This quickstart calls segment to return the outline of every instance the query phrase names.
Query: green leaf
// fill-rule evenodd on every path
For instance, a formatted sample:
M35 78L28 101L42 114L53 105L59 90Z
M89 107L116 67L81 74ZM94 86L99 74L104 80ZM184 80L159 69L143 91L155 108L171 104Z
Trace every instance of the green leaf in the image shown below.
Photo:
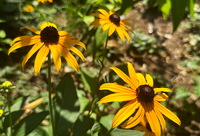
M6 34L4 30L0 30L0 38L5 38L6 36Z
M79 103L76 90L73 79L72 78L70 75L71 74L65 74L63 78L61 80L59 84L56 89L56 93L55 112L55 122L56 130L58 135L61 135L68 130L68 128L72 126L72 125L76 120L79 114L80 107L80 103Z
M191 68L198 68L199 67L197 63L193 60L187 60L186 63L186 67Z
M84 15L83 20L89 27L90 23L92 23L95 19L95 17L93 16L85 16Z
M21 97L14 101L12 106L11 109L12 113L14 111L18 111L19 110L23 107L25 102L28 97L29 96L23 96L25 97Z
M38 127L29 134L28 136L52 136L52 133L48 132L50 131L47 131L40 126ZM51 129L50 127L49 129Z
M41 123L49 113L48 111L43 111L39 113L32 113L32 114L27 116L20 121L16 126L13 127L14 131L13 135L18 136L26 136L34 130L37 126L41 124Z
M187 3L188 0L171 0L172 8L172 14L173 28L173 32L175 32L175 31L179 25L181 21L182 20L185 13L185 10Z
M12 125L15 124L16 121L21 117L24 112L24 110L21 110L17 111L11 112L12 120ZM9 114L7 114L3 123L3 125L4 129L9 127L10 125L9 118Z
M94 119L87 116L82 115L80 116L79 116L78 120L75 122L73 132L73 136L81 136L87 132L93 125L94 123Z
M157 2L159 6L159 8L162 12L162 13L164 20L166 20L169 13L171 9L171 1L169 0L157 0Z
M121 129L116 128L112 130L110 134L110 136L143 136L144 134L144 132L134 130L122 129Z
M199 96L200 96L200 84L196 84L198 85L195 85L194 89L194 93Z
M103 126L109 130L112 124L114 116L116 115L114 114L109 114L105 116L103 116L100 118L100 122Z
M131 0L123 0L121 6L120 10L115 13L119 13L117 14L122 15L126 10L127 9L131 8L129 7L133 7L133 5L137 3L139 0L133 0L135 1Z
M95 91L96 89L96 78L94 74L90 71L87 69L83 67L81 69L81 77L85 87L86 87L87 91L91 93Z
M99 134L101 130L102 129L100 124L98 123L96 123L92 126L91 131L91 136L99 136Z
M84 97L79 97L80 107L80 113L83 113L88 107L89 109L90 101L88 98Z
M185 98L191 95L192 94L185 89L187 88L180 86L182 87L178 87L176 90L175 100L176 99Z
M17 9L15 5L11 4L7 4L2 7L2 8L4 11L9 13L15 11Z

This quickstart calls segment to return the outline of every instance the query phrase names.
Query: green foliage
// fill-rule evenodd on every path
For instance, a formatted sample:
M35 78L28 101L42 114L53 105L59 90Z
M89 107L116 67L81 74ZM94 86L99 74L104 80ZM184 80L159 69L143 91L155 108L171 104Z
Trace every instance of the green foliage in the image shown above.
M125 136L129 135L134 136L143 136L144 134L144 132L142 132L134 130L133 130L119 129L115 128L117 129L113 129L115 130L111 131L110 136L117 136L115 135L121 136Z
M176 92L175 99L179 99L188 97L192 94L191 93L187 91L185 87L178 87L176 90Z

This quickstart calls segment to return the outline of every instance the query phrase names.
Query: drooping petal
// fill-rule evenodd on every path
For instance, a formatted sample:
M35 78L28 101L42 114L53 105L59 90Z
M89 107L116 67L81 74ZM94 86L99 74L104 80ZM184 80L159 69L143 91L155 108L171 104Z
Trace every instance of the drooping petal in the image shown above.
M133 94L127 93L112 93L114 94L110 94L102 98L98 103L98 104L112 102L118 102L129 101L135 99L137 96L136 95L132 93Z
M126 62L128 66L129 77L130 77L135 87L135 89L138 88L139 85L138 84L137 78L135 70L130 62Z
M113 92L120 93L125 93L136 94L136 91L131 89L132 88L128 88L124 86L114 83L103 83L105 84L101 85L99 89L102 90L109 90Z
M117 26L116 29L117 32L119 36L123 43L124 39L124 36L123 31L121 27Z
M61 58L55 46L58 46L56 45L49 45L49 47L51 51L53 58L54 63L56 68L58 72L60 72L61 64Z
M31 27L21 27L20 30L25 29L27 29L37 34L41 34L39 33L41 32L36 29Z
M152 88L153 86L153 78L148 74L146 74L147 85L151 86Z
M132 33L135 33L133 31L129 29L125 26L124 25L120 25L121 28L128 31Z
M103 9L98 9L98 11L107 17L109 17L109 15L107 11Z
M125 23L122 19L120 22L120 23L123 22L123 25L127 25L128 26L133 27L130 23L126 22Z
M71 45L66 43L66 42L62 45L67 48L75 53L84 61L85 59L83 55L78 49ZM62 44L60 42L61 46Z
M11 45L11 47L8 52L8 55L13 51L19 48L32 45L40 42L39 36L21 36L23 37L18 37L13 40L14 41L19 41L13 45ZM24 39L22 40L19 39Z
M135 99L131 101L125 105L118 111L113 120L113 122L111 128L114 128L118 126L119 125L134 113L137 108L138 108L139 104L137 100L138 99Z
M141 73L136 73L137 79L139 83L139 85L146 85L146 81L144 77Z
M159 101L166 101L168 97L165 93L161 93L163 94L159 94L154 97L154 100Z
M147 120L149 123L152 130L155 134L155 136L161 136L161 130L159 121L153 109L149 103L143 103L143 106L145 110L145 113Z
M144 118L144 108L140 105L139 104L139 109L135 115L134 116L129 118L122 126L121 124L122 128L131 128L135 126L139 123L141 123L139 122L143 119L141 118Z
M84 44L81 42L76 40L66 39L63 38L62 40L64 41L61 41L59 40L60 43L62 43L62 45L66 43L74 44L79 45L85 49L86 50L85 44Z
M156 107L157 105L158 110L167 117L171 120L178 124L180 127L181 123L181 122L179 118L172 112L161 104L155 101L154 103Z
M44 43L40 43L39 41L39 43L34 45L24 58L22 62L22 70L24 73L24 68L26 63L32 55L42 47Z
M110 69L114 70L117 75L129 85L131 85L129 86L133 89L135 89L135 85L134 84L128 76L123 72L119 69L115 67L110 67Z
M101 25L99 21L101 19L96 19L98 20L94 20L89 26L94 26L94 30L95 29Z
M66 48L59 44L56 45L57 50L65 59L68 63L74 70L79 71L79 66L75 58Z
M42 47L37 54L34 65L34 69L36 74L38 75L40 71L42 63L43 63L46 58L47 54L48 56L49 51L49 47L46 47L49 45L46 45L42 46Z
M108 36L112 35L116 28L116 26L114 25L112 25L109 30L108 35Z
M173 92L168 88L154 88L154 92L156 93L159 92L163 92L161 91L166 92Z
M59 36L65 36L69 33L68 32L64 31L58 31Z
M129 42L130 42L130 37L127 32L123 29L121 29L123 33Z
M162 129L162 133L166 132L165 131L166 125L165 120L163 116L158 109L156 105L154 108L154 110L160 122Z

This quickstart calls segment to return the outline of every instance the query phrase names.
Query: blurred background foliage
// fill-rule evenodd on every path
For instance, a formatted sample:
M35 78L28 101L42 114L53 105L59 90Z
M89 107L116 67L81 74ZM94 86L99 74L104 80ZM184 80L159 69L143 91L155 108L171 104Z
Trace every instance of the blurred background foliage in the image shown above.
M27 30L20 30L20 27L25 26L33 27L40 30L40 24L47 21L55 23L58 27L58 30L64 30L75 36L79 40L85 43L88 50L84 51L79 48L84 54L86 60L84 63L79 60L81 71L78 73L71 69L66 62L62 63L61 73L57 72L54 66L52 68L52 85L55 95L54 102L56 106L55 112L56 124L56 129L59 135L88 136L109 135L113 136L120 135L143 135L143 133L131 130L122 130L118 128L109 133L108 132L115 114L125 103L116 102L107 104L97 104L98 100L111 92L105 91L99 91L98 89L101 84L105 82L116 82L120 84L125 84L115 73L109 70L109 66L116 66L127 73L126 61L130 61L138 72L151 74L154 80L155 87L167 87L173 90L169 95L168 101L161 103L177 114L182 122L180 127L171 121L167 120L167 129L165 135L200 135L200 118L198 114L200 110L200 72L199 68L200 62L200 5L199 0L55 0L52 2L40 3L36 0L0 0L0 7L0 84L9 79L16 87L11 94L12 108L12 113L14 118L14 123L18 121L22 114L26 112L26 116L17 123L14 128L16 135L45 135L49 135L49 122L47 100L47 63L44 64L39 77L34 72L33 68L34 56L30 59L26 66L24 74L21 69L21 63L25 55L29 51L30 47L20 49L14 52L9 57L7 54L11 42L15 37L27 34L33 34ZM89 14L97 12L98 8L115 11L119 14L121 19L130 17L134 20L133 25L139 21L131 11L138 8L142 18L138 19L144 20L146 14L150 16L147 20L146 27L149 23L151 27L147 32L136 26L133 35L131 35L131 43L122 43L116 34L112 35L109 40L104 71L100 79L100 84L96 82L101 64L96 60L102 58L102 52L107 33L100 33L100 27L96 30L88 26L95 18ZM1 117L0 130L3 136L9 125L5 123L8 119L8 115L6 107L6 101L2 95L0 95L0 108L4 110L5 114ZM181 54L176 61L172 61L176 58L174 49L176 45L171 46L171 52L163 44L169 38L175 37L181 41L179 44ZM157 33L158 29L155 24L157 18L162 18L162 22L167 22L172 24L171 30L167 35L161 36ZM24 106L41 97L45 97L43 103L29 111L24 111L20 109ZM25 10L26 5L31 5L34 11L28 12ZM25 127L24 124L32 125L34 127ZM160 29L167 29L166 26ZM28 124L33 121L35 124ZM168 74L171 70L172 75Z

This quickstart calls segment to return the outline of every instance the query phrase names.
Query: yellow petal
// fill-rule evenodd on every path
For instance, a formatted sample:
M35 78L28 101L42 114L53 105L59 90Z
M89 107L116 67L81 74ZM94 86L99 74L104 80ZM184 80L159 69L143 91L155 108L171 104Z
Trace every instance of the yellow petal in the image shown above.
M122 128L131 128L135 126L139 123L140 123L141 119L144 118L144 109L140 104L139 109L135 115L133 116L135 117L130 117L122 126L121 124Z
M20 30L23 29L27 29L37 34L41 34L39 33L41 32L36 29L31 27L21 27Z
M39 43L34 45L24 58L22 62L22 70L24 73L24 68L26 63L33 54L42 47L44 43L40 43L39 41Z
M146 85L146 81L144 77L141 73L136 73L137 79L139 83L139 85Z
M18 37L13 40L14 41L18 41L18 42L13 45L12 44L10 50L9 48L8 55L13 51L19 48L32 45L40 42L39 36L21 36L23 37ZM19 39L23 39L21 40L19 41ZM11 45L12 43L13 43L12 41Z
M90 24L90 26L94 26L94 30L95 29L101 25L99 21L99 19L95 20Z
M131 89L132 88L128 88L124 86L116 84L117 83L105 83L101 85L99 89L102 90L109 90L113 92L114 92L118 93L116 92L120 93L124 92L125 93L129 93L136 94L136 91Z
M59 36L65 36L69 33L68 32L64 31L58 31Z
M68 63L74 70L79 71L79 66L75 58L66 48L59 44L56 46L58 52L63 56Z
M65 41L61 41L63 45L64 44L67 43L79 45L85 49L86 50L85 44L84 44L81 42L76 40L66 39L62 39ZM60 40L59 39L59 41L60 41Z
M161 93L163 94L159 94L154 97L154 100L159 101L166 101L168 97L165 93Z
M164 92L173 92L168 88L154 88L154 91L155 93L163 91Z
M124 25L120 25L121 28L125 30L130 31L131 33L135 33L133 31L129 29L125 26Z
M137 100L135 99L131 101L125 105L118 111L113 120L113 122L111 128L114 128L118 126L119 125L134 113L137 108L138 108L139 104Z
M151 86L152 88L153 86L153 78L148 74L146 74L147 85Z
M33 109L37 106L43 102L44 98L40 98L27 105L22 108L22 110L31 109Z
M144 131L145 131L145 128L142 126L137 126L133 128L135 129L133 130ZM145 135L144 135L142 136L147 136Z
M137 89L139 85L137 79L136 73L135 70L130 62L126 62L128 66L129 77L131 78L132 82L134 85L135 89Z
M109 11L109 15L115 14L115 12L111 11Z
M131 88L135 90L135 85L134 84L128 76L123 72L119 69L115 67L110 67L110 69L114 70L117 75L129 85L130 85Z
M166 132L165 131L166 125L165 120L163 116L158 109L156 105L154 108L154 110L160 122L162 129L162 133Z
M119 36L123 43L124 39L124 35L122 30L120 26L118 26L117 25L116 30Z
M56 45L49 45L49 47L51 51L53 58L54 63L58 72L60 72L61 64L61 58L59 54L58 55L58 51L57 51L55 46L58 46Z
M112 35L116 28L116 26L114 25L112 25L109 30L108 35L108 36Z
M126 22L125 22L122 20L121 20L123 24L123 25L127 25L128 26L133 27L130 23Z
M158 110L167 117L171 120L178 124L180 127L181 123L181 122L179 118L172 112L161 104L155 101L154 102L155 106L157 106Z
M149 123L152 130L153 133L154 131L155 135L156 136L161 136L161 130L159 121L154 111L149 103L143 103L143 106L145 110L145 113L147 120Z
M123 29L121 29L123 33L129 42L130 42L130 38L127 32Z
M105 31L110 28L113 24L114 23L107 23L109 24L105 24L102 28L103 31Z
M95 13L91 13L93 14L89 14L91 15L99 18L106 19L107 19L107 17L101 14Z
M114 94L110 94L102 98L98 103L98 104L112 102L118 102L129 101L135 99L137 96L135 94L125 93L112 93Z
M109 17L109 15L107 11L103 9L98 9L99 13L100 12L107 17Z
M49 52L49 49L45 44L39 51L37 54L34 65L34 69L36 74L38 75L40 71L42 63L43 63L46 58L46 56L47 56Z
M41 23L40 30L41 28L41 32L44 28L49 27L50 27L50 26L55 28L56 30L57 28L57 26L53 23L47 22L43 22L45 23Z
M64 44L60 43L62 45L75 53L82 59L83 62L85 59L83 55L78 49L73 46L71 46L71 45L66 43L65 41Z

